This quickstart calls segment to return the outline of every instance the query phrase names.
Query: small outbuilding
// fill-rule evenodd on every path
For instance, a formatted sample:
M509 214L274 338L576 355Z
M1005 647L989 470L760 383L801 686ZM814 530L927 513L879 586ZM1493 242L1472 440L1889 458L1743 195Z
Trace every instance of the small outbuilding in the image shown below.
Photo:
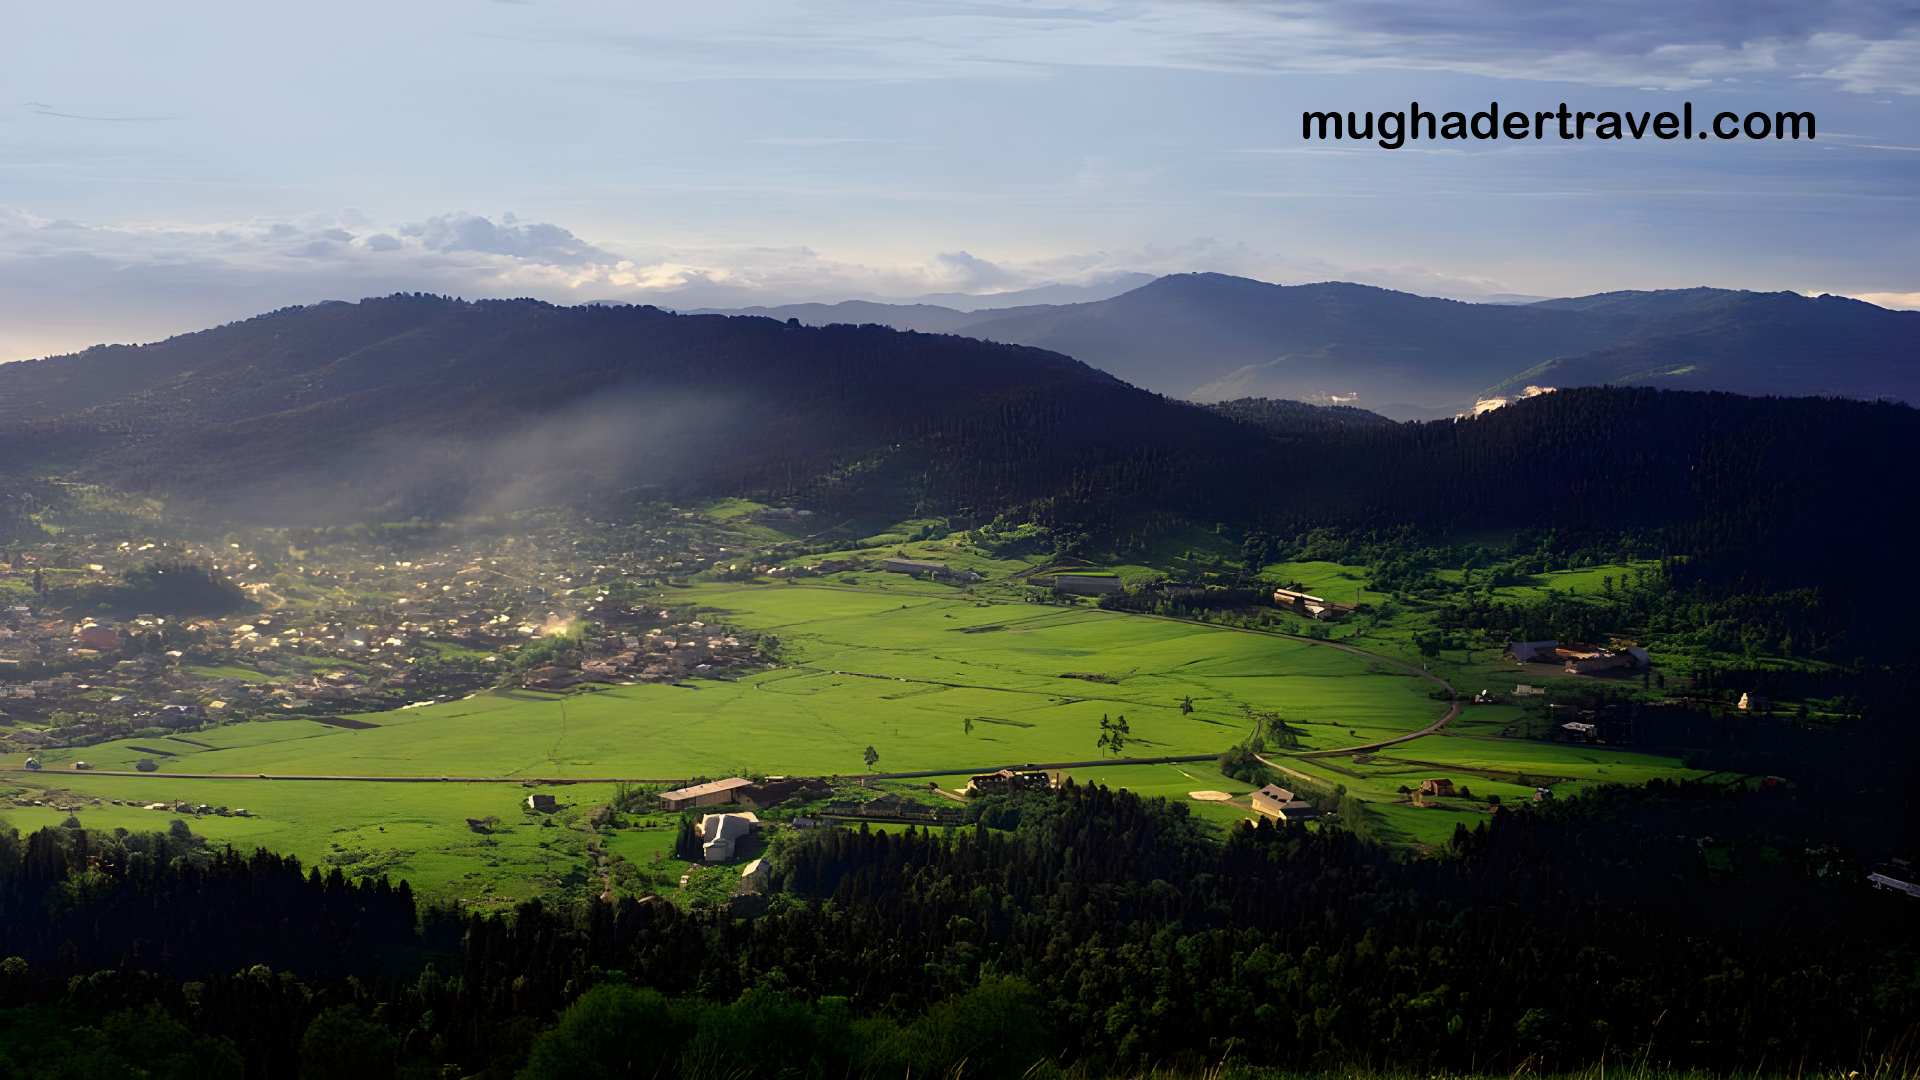
M550 794L540 793L532 793L527 796L525 803L527 809L534 812L549 813L556 811L558 806L556 797Z
M736 892L750 895L762 893L771 881L771 867L764 858L756 858L743 866Z

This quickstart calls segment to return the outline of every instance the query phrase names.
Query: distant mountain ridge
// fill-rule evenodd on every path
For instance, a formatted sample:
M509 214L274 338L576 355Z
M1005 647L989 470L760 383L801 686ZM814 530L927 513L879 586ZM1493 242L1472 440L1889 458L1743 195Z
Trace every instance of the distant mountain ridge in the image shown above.
M791 305L741 311L816 325L856 321L1040 347L1071 356L1145 389L1201 402L1257 397L1356 405L1399 419L1438 417L1464 411L1478 398L1535 383L1563 386L1604 384L1920 401L1920 313L1891 311L1846 298L1703 288L1602 294L1525 303L1466 303L1341 282L1283 286L1217 273L1166 276L1107 300L1063 305L1042 304L966 312L924 304Z
M1056 351L872 326L809 328L770 318L677 315L651 308L403 296L294 308L153 344L0 365L0 534L31 526L6 512L8 491L60 479L156 496L186 520L303 523L434 520L559 504L617 513L632 502L741 496L819 509L821 521L1033 522L1068 551L1092 537L1124 556L1192 526L1280 538L1321 530L1415 530L1432 537L1499 529L1546 530L1558 536L1661 536L1658 549L1694 554L1729 575L1796 584L1875 580L1906 551L1920 496L1871 466L1908 460L1920 445L1920 410L1898 404L1623 388L1573 388L1529 398L1469 419L1401 424L1360 408L1242 399L1205 407L1156 395ZM1336 313L1407 308L1403 295L1347 286L1286 292L1288 303ZM1769 301L1705 294L1660 296L1658 302L1710 327L1708 312ZM1546 337L1539 310L1501 308L1506 330ZM1472 306L1411 297L1436 320L1479 318ZM1210 283L1178 280L1146 291L1178 306L1178 292ZM1837 525L1861 506L1874 507L1876 529ZM1818 305L1849 326L1861 313L1843 302ZM1645 307L1632 298L1586 299L1586 305ZM1405 341L1405 328L1383 327L1375 342ZM1228 293L1262 296L1258 283L1229 283ZM1469 323L1456 341L1488 333Z

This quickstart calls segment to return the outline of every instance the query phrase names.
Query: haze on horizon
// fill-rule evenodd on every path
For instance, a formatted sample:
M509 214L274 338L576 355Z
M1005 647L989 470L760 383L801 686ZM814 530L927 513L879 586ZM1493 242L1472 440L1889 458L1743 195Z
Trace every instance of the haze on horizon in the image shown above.
M40 5L14 12L0 55L0 361L162 336L297 303L407 291L692 307L1010 291L1048 283L1097 284L1123 274L1212 270L1283 282L1344 279L1461 298L1699 285L1844 293L1890 306L1920 307L1920 17L1899 3L1759 4L1709 12L1645 0L1572 14L1512 2L1214 3L1201 0L1060 0L1041 6L970 0L653 5L425 0L403 5L342 4L298 14L226 2L183 8ZM1460 144L1392 150L1301 143L1300 110L1401 108L1412 98L1432 108L1666 109L1813 110L1820 120L1816 142Z

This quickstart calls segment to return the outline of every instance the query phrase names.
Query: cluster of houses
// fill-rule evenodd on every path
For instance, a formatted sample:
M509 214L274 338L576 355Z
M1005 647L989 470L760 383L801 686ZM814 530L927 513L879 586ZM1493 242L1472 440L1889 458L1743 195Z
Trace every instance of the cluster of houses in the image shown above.
M415 554L363 540L337 538L299 548L278 534L220 545L92 540L72 532L31 549L0 553L0 655L0 752L25 752L266 716L338 716L456 698L500 682L516 649L585 619L602 628L564 668L535 668L526 685L559 690L585 682L668 682L758 667L755 647L724 628L616 598L615 586L696 572L727 549L678 524L627 531L617 550L599 550L571 523L511 535L447 541ZM163 557L212 567L254 601L247 610L224 616L67 617L60 610L61 589L116 582L121 574ZM287 604L287 593L325 598L318 604Z
M545 665L527 670L521 677L522 685L532 689L558 691L589 683L632 683L673 682L692 677L718 677L759 667L763 663L754 646L725 628L696 619L675 622L671 610L636 609L607 613L610 620L601 634L582 640L583 656L567 665ZM659 624L642 628L650 618Z

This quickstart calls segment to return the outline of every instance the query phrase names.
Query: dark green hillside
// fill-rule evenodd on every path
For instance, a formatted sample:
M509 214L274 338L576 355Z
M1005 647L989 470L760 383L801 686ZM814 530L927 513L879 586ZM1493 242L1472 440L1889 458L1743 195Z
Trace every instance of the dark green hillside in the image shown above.
M762 319L672 315L651 308L559 307L528 301L467 303L422 295L295 309L136 350L110 350L111 370L88 354L0 368L0 400L79 403L79 408L19 407L0 429L0 444L18 469L58 466L82 477L256 516L284 517L399 510L450 512L484 502L542 503L639 486L671 492L852 490L959 505L994 505L1050 494L1061 475L1086 462L1157 453L1211 426L1215 439L1248 439L1229 424L1135 390L1068 358L1020 347L851 326L811 329ZM938 488L927 489L929 460L960 451L970 456L964 470L941 469Z
M109 351L113 365L139 369L131 390L87 354L0 368L0 401L60 398L89 404L0 421L0 454L13 476L44 471L166 497L178 508L275 521L453 514L505 506L576 504L601 497L755 495L835 510L1037 522L1092 543L1142 543L1173 525L1288 536L1315 529L1410 529L1428 536L1487 530L1548 530L1568 544L1638 535L1652 552L1696 555L1696 571L1779 586L1818 585L1837 598L1855 594L1901 558L1920 519L1920 495L1886 476L1920 444L1920 413L1904 405L1629 389L1565 389L1469 419L1395 425L1362 410L1241 401L1210 410L1153 395L1055 352L869 326L810 328L760 318L674 315L653 309L400 297L289 310L145 348ZM1722 303L1721 294L1655 294L1687 311Z
M1396 421L1367 410L1345 405L1318 405L1289 400L1265 398L1240 398L1208 405L1209 411L1279 434L1328 434L1341 431L1392 426Z
M1645 335L1592 353L1551 361L1515 375L1504 386L1634 384L1681 389L1714 389L1753 394L1825 395L1865 399L1888 398L1912 401L1920 378L1920 317L1840 297L1688 290L1677 293L1615 294L1586 298L1592 305L1567 310L1607 312L1623 309L1660 317L1649 320ZM1551 301L1541 307L1577 304L1581 301Z

